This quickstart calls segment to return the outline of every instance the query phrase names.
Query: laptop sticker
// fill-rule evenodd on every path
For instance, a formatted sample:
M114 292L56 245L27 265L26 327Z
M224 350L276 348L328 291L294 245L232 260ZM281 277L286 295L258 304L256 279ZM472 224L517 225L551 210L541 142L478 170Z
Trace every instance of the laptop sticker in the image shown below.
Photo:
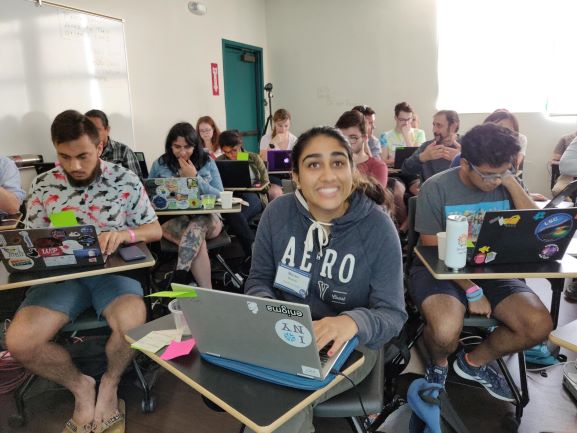
M23 258L12 258L8 260L8 263L12 268L20 270L26 270L31 268L34 266L34 262L31 258L25 257Z
M251 301L247 301L247 306L250 312L251 311L253 314L257 314L258 312L258 304L255 302Z
M545 214L545 212L539 212L535 214L533 218L536 221L538 221L544 218Z
M6 246L7 244L6 240L2 234L0 234L0 246Z
M275 323L275 330L280 339L284 342L294 347L300 347L298 348L308 347L312 342L312 336L309 330L299 322L291 319L281 319Z
M562 213L557 213L544 218L538 225L535 230L535 234L540 241L547 242L553 242L565 238L570 233L573 226L573 218L570 214Z
M77 261L74 255L62 255L64 256L48 257L44 257L43 259L46 266L49 267L58 266L73 265L77 263Z
M20 231L19 234L22 238L26 244L27 247L32 248L34 247L34 244L32 242L32 241L29 236L28 232L24 231Z
M520 215L513 215L513 216L506 218L502 217L502 216L495 218L490 221L491 224L498 222L500 226L502 226L514 228L519 223L521 219Z
M555 244L550 244L545 246L539 255L540 258L545 259L549 259L554 256L559 252L559 247Z
M0 247L0 251L1 251L5 259L18 258L24 258L26 257L25 253L23 249L20 245L15 245L17 246L12 246Z
M304 375L320 378L321 376L320 372L318 369L302 365L301 368Z

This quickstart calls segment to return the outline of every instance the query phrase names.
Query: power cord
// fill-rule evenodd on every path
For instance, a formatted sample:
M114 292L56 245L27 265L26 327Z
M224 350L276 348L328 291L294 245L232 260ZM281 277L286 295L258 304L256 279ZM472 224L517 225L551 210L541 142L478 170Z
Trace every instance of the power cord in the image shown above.
M352 387L355 391L357 395L359 402L365 417L369 419L369 415L365 409L360 392L357 386L352 379L343 373L335 370L331 370L331 373L335 375L341 376L348 380L352 385Z

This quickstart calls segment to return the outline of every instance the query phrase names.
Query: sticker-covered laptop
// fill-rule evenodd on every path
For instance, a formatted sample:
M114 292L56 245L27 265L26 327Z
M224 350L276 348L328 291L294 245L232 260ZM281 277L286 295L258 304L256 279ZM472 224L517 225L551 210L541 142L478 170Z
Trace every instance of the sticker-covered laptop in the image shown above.
M468 262L472 265L522 263L540 262L561 259L565 252L577 228L577 208L566 208L564 209L508 210L500 211L490 211L486 212L474 247L468 253Z
M143 180L145 189L155 210L178 210L197 209L201 207L197 179L193 177L180 177L176 178L151 178Z
M340 353L328 358L317 350L310 311L308 305L194 287L196 298L179 298L180 305L200 352L220 358L224 358L320 381L328 375L336 362L343 360L338 358L346 348L344 344Z
M102 265L105 261L98 242L97 233L94 226L90 225L71 227L9 230L0 232L0 258L9 273L21 272L41 271L98 265Z

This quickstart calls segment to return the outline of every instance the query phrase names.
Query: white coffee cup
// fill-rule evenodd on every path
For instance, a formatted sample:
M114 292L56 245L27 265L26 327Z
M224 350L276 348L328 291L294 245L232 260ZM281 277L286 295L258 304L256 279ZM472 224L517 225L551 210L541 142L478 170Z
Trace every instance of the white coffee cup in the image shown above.
M191 333L183 312L182 312L178 303L178 299L173 299L168 305L170 313L171 312L175 322L176 329L182 331L182 335L191 335Z
M232 204L233 192L231 191L222 191L221 193L220 191L221 207L224 209L228 209L232 208Z
M444 261L445 259L446 243L446 232L440 232L436 234L437 238L438 246L438 257L439 259Z

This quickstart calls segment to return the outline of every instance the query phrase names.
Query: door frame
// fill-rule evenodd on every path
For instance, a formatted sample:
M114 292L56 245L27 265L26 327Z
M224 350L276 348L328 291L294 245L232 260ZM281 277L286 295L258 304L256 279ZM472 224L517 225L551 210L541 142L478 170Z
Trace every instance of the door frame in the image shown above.
M256 97L257 121L257 129L258 133L257 138L257 146L260 139L261 132L265 122L264 109L264 82L263 59L263 48L230 40L222 39L223 67L223 72L224 90L226 93L226 82L224 66L225 49L230 48L242 50L245 49L254 51L256 59L255 61L256 73L256 85L257 93ZM225 114L226 112L226 96L225 98ZM228 128L228 118L227 120L227 130Z

